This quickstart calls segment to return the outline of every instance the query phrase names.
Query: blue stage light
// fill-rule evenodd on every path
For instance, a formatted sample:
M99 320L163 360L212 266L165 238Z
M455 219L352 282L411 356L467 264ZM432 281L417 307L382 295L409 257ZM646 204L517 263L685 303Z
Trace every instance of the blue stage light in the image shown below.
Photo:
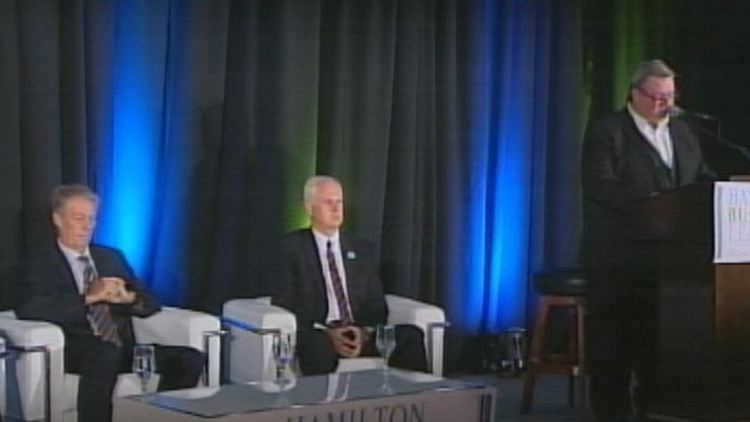
M113 105L113 129L111 141L102 143L104 151L101 165L97 172L99 176L97 187L102 199L96 240L122 250L138 276L148 281L153 249L155 208L164 204L157 197L157 183L160 171L159 162L163 124L164 69L167 34L160 31L159 25L166 27L169 6L167 1L147 1L121 0L116 3L115 24L115 48L112 101Z

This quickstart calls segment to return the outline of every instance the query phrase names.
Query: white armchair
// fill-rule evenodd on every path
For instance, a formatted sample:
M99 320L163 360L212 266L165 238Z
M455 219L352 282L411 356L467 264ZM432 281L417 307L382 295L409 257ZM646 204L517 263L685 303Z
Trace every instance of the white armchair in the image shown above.
M22 420L77 421L76 406L79 376L64 372L64 337L61 329L55 325L47 322L18 320L13 312L0 312L0 335L6 339L9 347L16 351L17 358L6 361L3 383L0 393L0 411L3 416ZM207 359L203 383L209 386L219 386L221 334L219 318L205 313L163 306L161 311L148 318L133 318L136 342L189 346L207 353ZM134 374L120 374L115 390L115 395L122 396L140 392L139 382Z
M232 382L263 381L272 381L275 377L276 369L272 354L273 335L282 331L296 332L296 320L294 314L280 307L271 305L269 296L250 299L236 299L226 302L223 307L223 320L229 331L228 352L228 375ZM394 295L386 295L386 301L389 311L388 322L392 324L411 324L423 330L428 364L433 374L442 376L443 368L443 344L444 330L447 325L443 310L436 306ZM342 372L376 368L382 365L382 358L366 358L340 359L337 371Z

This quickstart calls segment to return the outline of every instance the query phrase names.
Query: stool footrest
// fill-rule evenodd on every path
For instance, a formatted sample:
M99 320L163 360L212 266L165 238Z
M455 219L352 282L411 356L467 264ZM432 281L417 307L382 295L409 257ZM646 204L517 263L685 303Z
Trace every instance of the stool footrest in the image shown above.
M529 358L529 362L536 363L543 363L548 362L553 363L573 365L577 365L579 362L577 356L568 354L551 354L536 358Z
M580 396L579 403L586 403L585 383L584 350L584 314L585 298L578 296L542 295L539 299L535 324L532 336L528 359L528 367L524 377L524 383L521 404L521 412L525 413L529 411L532 404L536 377L543 374L566 375L570 377L569 394L569 403L574 403L576 393ZM570 308L568 315L570 337L568 344L567 351L563 353L547 353L545 349L548 323L551 308Z
M534 374L535 377L538 374L555 374L576 376L581 374L581 368L577 365L573 365L565 363L559 363L543 362L545 363L532 364L528 367L527 371Z

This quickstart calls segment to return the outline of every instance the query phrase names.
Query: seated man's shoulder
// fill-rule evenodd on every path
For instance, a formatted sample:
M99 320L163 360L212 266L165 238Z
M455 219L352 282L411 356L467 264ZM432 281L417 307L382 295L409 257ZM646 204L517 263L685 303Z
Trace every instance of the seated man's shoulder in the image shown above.
M296 251L305 246L314 245L315 239L310 229L300 229L285 234L280 238L279 245L283 251ZM369 255L375 248L375 243L360 237L346 233L341 233L342 244L346 250L350 250L354 252L359 251L364 254Z
M294 231L286 233L279 238L278 239L278 246L282 248L282 250L295 249L301 245L307 242L313 242L314 238L310 229L299 229Z
M107 254L121 257L125 257L124 256L123 252L119 249L110 246L99 244L92 244L88 246L92 253L96 253Z
M121 250L113 247L97 244L90 244L89 249L91 254L98 267L103 267L126 269L123 271L128 271L130 267L130 263L128 262L127 258Z
M368 262L374 260L376 247L374 243L364 238L346 236L342 242L342 252L343 258L347 261L363 261Z
M374 248L374 243L367 239L355 236L348 236L347 234L346 239L347 243L349 243L365 248Z
M50 244L39 245L31 248L23 257L25 271L40 270L48 266L56 265L59 260L64 259L62 253L56 248L54 244L50 243Z
M312 235L312 230L305 228L299 229L289 232L285 233L281 238L282 241L291 241L306 238Z

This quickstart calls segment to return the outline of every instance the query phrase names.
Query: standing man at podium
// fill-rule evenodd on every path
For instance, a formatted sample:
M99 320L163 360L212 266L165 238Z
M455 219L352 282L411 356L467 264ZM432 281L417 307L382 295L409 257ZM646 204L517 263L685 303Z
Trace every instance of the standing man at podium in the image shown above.
M590 124L584 139L582 160L583 228L581 258L588 277L587 307L588 368L591 378L591 405L598 419L602 421L621 421L642 414L653 404L657 388L656 382L657 336L657 287L654 254L635 241L629 227L628 207L638 201L671 189L711 178L711 174L704 164L698 138L684 121L669 118L676 97L675 74L662 60L649 60L638 65L631 79L629 96L624 108ZM637 383L631 397L630 384L633 373Z

